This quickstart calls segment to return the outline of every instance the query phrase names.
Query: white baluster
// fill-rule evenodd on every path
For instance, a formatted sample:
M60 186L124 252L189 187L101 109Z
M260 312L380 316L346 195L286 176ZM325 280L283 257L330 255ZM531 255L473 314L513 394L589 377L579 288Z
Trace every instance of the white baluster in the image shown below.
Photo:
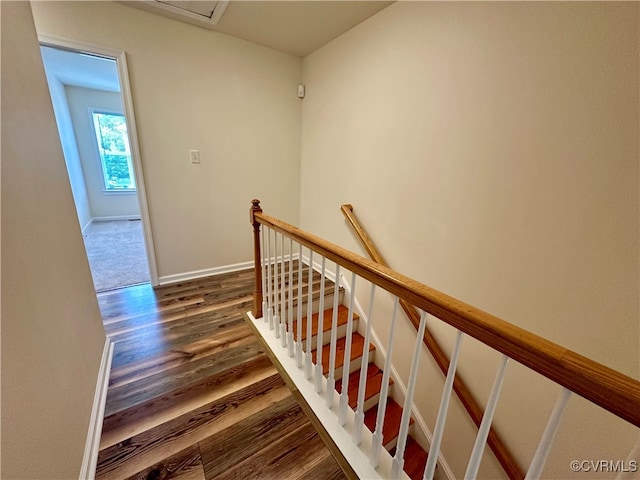
M351 285L351 289L349 305L346 340L342 374L342 389L340 397L339 424L343 426L346 422L348 405L348 390L352 343L353 331L354 298L355 292L356 275L352 272Z
M266 250L266 227L262 225L261 234L261 248L262 256L261 254L262 276L262 290L263 294L262 307L263 321L268 323L268 304L267 297L268 299L267 278L267 265L268 253Z
M326 404L328 408L332 408L333 404L335 385L335 362L336 358L337 336L338 301L338 297L340 273L340 265L336 263L334 295L333 296L332 323L331 329L330 352L328 380L326 394Z
M559 397L550 416L545 429L526 475L525 480L536 479L540 478L558 428L562 414L572 393L571 391L563 387Z
M269 255L268 262L268 292L269 290L268 300L269 304L268 309L268 313L269 329L272 330L274 329L274 316L273 312L274 304L273 298L272 296L274 292L273 288L272 269L272 262L271 235L271 229L268 229L268 234L267 238Z
M614 480L630 480L635 478L637 480L637 468L640 461L640 432L639 430L637 439L635 443L631 449L624 462L628 467L619 469L619 471Z
M370 465L375 468L378 466L380 453L383 441L382 433L388 393L388 385L390 373L391 361L393 346L393 339L395 332L395 322L400 298L396 297L394 305L389 334L389 339L387 347L387 354L385 361L380 398L377 411L376 426L373 436L372 447L370 454Z
M420 355L422 348L424 333L426 325L426 313L422 311L412 361L407 391L405 398L398 439L396 447L396 453L393 460L392 469L392 478L399 478L404 466L404 455L408 433L411 415L411 410L417 377Z
M281 321L281 331L282 347L286 347L287 341L286 325L287 321L286 312L286 295L285 280L286 276L285 269L285 247L284 234L281 234L281 299L280 303L281 307L280 311L281 313L280 317Z
M364 426L364 400L368 367L369 347L372 324L372 319L374 300L376 285L371 283L370 299L368 313L368 320L365 333L364 348L361 366L361 372L359 380L359 385L357 406L354 427L354 443L359 446L362 441L362 430Z
M299 270L298 274L297 317L297 331L296 354L296 364L298 368L302 368L302 280L303 274L302 251L302 244L298 244L299 246L298 264Z
M289 357L294 357L293 330L293 240L289 237L289 279L288 308L288 316L287 341Z
M306 340L305 363L305 371L306 379L310 379L312 370L312 356L311 351L312 329L312 308L313 298L312 294L313 276L313 270L312 266L313 262L313 250L309 249L309 254L308 288L307 311L307 333Z
M493 418L497 404L507 365L509 358L503 354L496 376L485 411L483 416L465 475L465 479L475 479L477 475Z
M274 323L275 337L280 339L280 328L279 305L279 298L280 300L279 291L278 264L278 244L277 233L274 229L274 266L273 264L274 272Z
M423 478L431 480L434 475L441 442L444 430L453 383L455 376L462 337L462 333L458 331L454 348L450 362L445 383L443 390L432 441L430 446L428 459Z
M324 302L325 300L324 296L325 292L325 278L326 270L325 268L326 258L322 255L321 270L321 280L319 304L318 317L317 343L316 352L316 374L315 378L316 382L316 392L320 394L322 387L323 370L322 359L323 333Z

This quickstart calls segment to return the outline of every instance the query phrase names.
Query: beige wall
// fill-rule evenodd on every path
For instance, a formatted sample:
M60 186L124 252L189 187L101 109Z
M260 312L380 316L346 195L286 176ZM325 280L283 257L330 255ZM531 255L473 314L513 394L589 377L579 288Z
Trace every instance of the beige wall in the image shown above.
M639 354L639 190L638 3L520 3L398 2L304 59L303 78L307 88L302 117L301 226L346 247L360 250L337 209L341 203L351 203L392 267L425 283L637 378ZM565 444L552 454L545 478L570 478L569 460L599 458L625 459L635 437L629 429L573 398L557 442ZM528 464L557 392L539 378L511 364L498 414L498 425L524 466ZM461 371L483 403L487 397L498 360L468 338L463 343ZM444 451L460 477L472 445L473 430L455 406L448 422L457 430L444 438ZM427 421L433 425L441 383L431 365L423 377L434 381L417 395ZM437 334L450 350L453 333L432 323ZM490 458L481 471L484 478L494 477L498 471ZM399 337L403 346L412 341L407 331ZM367 305L364 287L358 293L362 305Z
M105 337L75 211L32 18L28 2L2 2L1 10L2 82L1 88L2 114L1 242L2 308L1 370L2 386L1 457L3 479L72 479L79 475Z
M249 260L252 252L246 211L250 197L260 197L269 213L303 227L354 250L358 248L337 210L340 203L351 202L394 268L637 378L639 349L638 154L638 4L603 3L397 3L303 60L111 2L45 2L32 5L38 32L127 51L160 277ZM48 190L65 176L62 158L52 164L11 161L6 140L3 146L2 203L2 231L23 233L18 237L2 234L4 291L2 328L3 438L17 430L16 421L5 416L7 407L23 414L33 406L17 404L20 399L36 396L54 380L69 392L65 370L35 382L38 363L68 363L67 344L96 325L73 325L79 308L95 315L95 305L83 297L91 284L85 262L74 259L81 246L79 237L59 253L58 237L48 238L48 248L21 241L68 222L78 224L62 205L73 205L68 188ZM570 459L624 459L634 435L625 427L574 398L545 477L570 478ZM511 365L498 413L498 425L523 464L527 464L556 394L543 380ZM468 338L463 343L462 373L482 400L487 397L497 359ZM457 433L445 436L444 451L459 476L471 447L473 429L455 404L449 422ZM35 281L34 265L47 265L37 278L58 288L44 297L51 311L36 302L24 310L29 318L62 318L46 326L9 320ZM42 461L66 466L51 474L64 478L81 453L81 429L71 426L71 441L43 451ZM427 421L432 423L442 382L431 366L425 368L418 398ZM4 37L15 40L15 62L36 60L22 52L24 30L9 28L21 23L5 21L5 10L26 8L3 5L3 71L10 46ZM58 272L77 267L86 272L75 277L80 294L74 305L60 304L68 285L59 286ZM71 368L78 379L94 378L99 360L98 356ZM39 440L61 432L37 414L33 434ZM44 118L39 115L18 138L32 150L49 143L29 144ZM46 335L56 343L55 355L48 344L33 352L19 348ZM26 108L23 97L4 94L10 86L3 77L3 118L11 101ZM22 453L2 449L4 476ZM69 418L56 396L43 412ZM301 110L294 90L302 75L308 91ZM490 457L480 471L485 479L500 474ZM195 167L187 162L188 149L200 149L203 164ZM43 219L35 209L40 202L55 208L55 215ZM445 328L433 328L450 350L452 334ZM21 123L2 120L2 131L21 132ZM26 476L41 476L31 454ZM27 152L32 162L43 159L20 144L12 152ZM96 384L92 385L76 395L83 406ZM399 333L403 347L415 336L408 330ZM26 174L44 169L54 182ZM66 264L62 270L49 259L51 252ZM61 340L49 330L63 329L67 336ZM406 361L397 358L398 369L406 371ZM10 194L28 201L11 202ZM8 387L21 394L8 397Z
M259 197L273 214L294 222L299 218L300 101L295 94L301 75L301 59L222 34L216 33L112 2L38 2L33 5L35 23L39 33L126 51L153 231L160 277L248 261L252 258L251 236L247 212L252 198ZM200 149L201 165L189 164L189 149Z

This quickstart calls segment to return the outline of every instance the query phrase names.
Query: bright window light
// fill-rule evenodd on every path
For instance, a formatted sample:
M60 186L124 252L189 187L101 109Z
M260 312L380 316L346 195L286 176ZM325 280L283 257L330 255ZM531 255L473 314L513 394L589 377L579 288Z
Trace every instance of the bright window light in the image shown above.
M104 112L93 111L92 115L101 162L105 188L106 191L130 191L136 189L126 123L124 115Z

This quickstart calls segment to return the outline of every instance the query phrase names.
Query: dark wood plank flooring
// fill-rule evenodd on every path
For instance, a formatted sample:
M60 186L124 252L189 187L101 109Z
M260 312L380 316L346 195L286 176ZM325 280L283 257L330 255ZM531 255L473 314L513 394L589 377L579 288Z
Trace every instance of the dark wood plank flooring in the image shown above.
M273 479L343 479L344 475L241 315L251 308L253 271L249 270L152 289L148 284L98 294L98 298L107 334L115 345L96 475L96 479L170 479L193 480L266 478Z

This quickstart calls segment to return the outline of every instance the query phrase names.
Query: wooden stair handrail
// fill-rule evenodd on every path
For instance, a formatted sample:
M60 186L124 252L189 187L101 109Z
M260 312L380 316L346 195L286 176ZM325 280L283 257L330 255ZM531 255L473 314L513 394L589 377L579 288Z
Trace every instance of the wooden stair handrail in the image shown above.
M282 221L253 209L251 219L278 231L392 293L468 335L476 339L636 426L640 428L640 382L619 372L463 302L386 267Z
M509 479L524 479L524 473L510 450L495 429L491 427L488 435L487 442ZM353 207L349 204L341 205L341 210L371 259L379 264L388 267L388 265L375 245L353 212ZM484 410L479 405L462 379L456 374L454 378L453 389L478 429L484 415ZM446 378L450 364L449 359L427 326L422 340ZM420 315L412 304L401 298L400 305L413 326L417 330L420 323Z

